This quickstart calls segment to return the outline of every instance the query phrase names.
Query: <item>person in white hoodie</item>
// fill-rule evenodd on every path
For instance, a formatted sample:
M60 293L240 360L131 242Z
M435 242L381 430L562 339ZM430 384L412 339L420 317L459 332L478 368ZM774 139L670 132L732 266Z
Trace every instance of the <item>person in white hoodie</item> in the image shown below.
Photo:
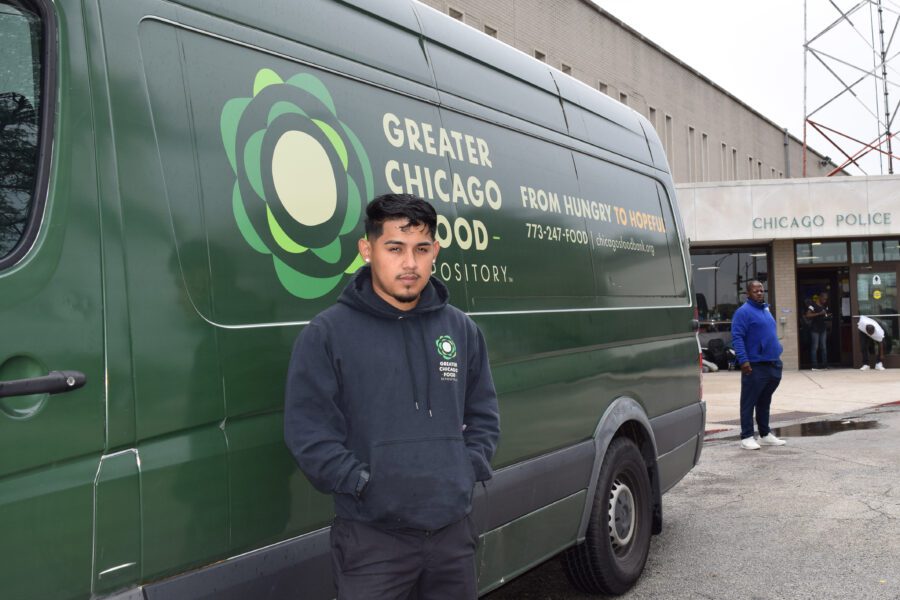
M866 316L860 316L858 326L862 351L863 364L860 370L869 370L869 354L870 346L873 342L877 350L875 370L885 370L883 365L884 349L884 330L880 324L875 320Z

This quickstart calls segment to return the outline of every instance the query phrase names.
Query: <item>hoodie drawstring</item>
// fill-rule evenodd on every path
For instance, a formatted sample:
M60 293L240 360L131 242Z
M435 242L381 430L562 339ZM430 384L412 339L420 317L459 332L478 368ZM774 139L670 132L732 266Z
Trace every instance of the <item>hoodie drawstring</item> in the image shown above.
M425 386L426 406L429 417L433 417L430 392L430 377L428 373L426 373L425 382ZM422 327L420 322L417 322L419 330L426 356L430 356L428 341L425 336L424 328Z
M409 340L406 328L410 319L403 317L398 317L403 340L403 350L406 360L407 366L412 384L412 388L414 404L417 411L421 408L418 399L418 392L412 360L409 351ZM429 381L429 377L427 373L425 375L425 400L427 412L429 417L433 417L430 394ZM423 328L417 323L425 351L427 352L428 347Z

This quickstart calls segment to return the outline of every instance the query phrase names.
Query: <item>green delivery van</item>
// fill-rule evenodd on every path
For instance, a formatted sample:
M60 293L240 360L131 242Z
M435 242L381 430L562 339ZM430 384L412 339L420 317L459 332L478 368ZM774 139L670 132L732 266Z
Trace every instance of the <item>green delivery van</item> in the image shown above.
M630 588L643 569L651 535L662 531L662 495L698 463L705 420L685 240L663 147L649 122L630 109L522 53L412 0L0 0L0 598L333 598L328 544L331 499L316 492L298 470L282 441L284 380L292 342L306 322L334 301L360 263L356 248L366 203L383 192L414 193L433 203L439 215L437 238L443 247L433 273L449 286L452 302L472 316L486 336L500 401L502 432L493 481L475 491L475 519L482 530L478 561L482 594L558 553L573 584L584 591L615 594Z

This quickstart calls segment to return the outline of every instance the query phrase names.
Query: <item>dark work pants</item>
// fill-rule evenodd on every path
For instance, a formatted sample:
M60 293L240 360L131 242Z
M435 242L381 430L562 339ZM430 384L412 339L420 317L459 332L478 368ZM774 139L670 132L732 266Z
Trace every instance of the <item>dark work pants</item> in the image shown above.
M753 415L755 410L759 434L762 438L770 433L769 418L772 395L780 383L782 375L782 361L774 361L770 363L751 363L752 370L750 374L742 374L741 381L740 413L741 417L741 439L753 437Z
M475 600L477 596L475 561L477 531L469 516L460 521L435 532L408 529L384 530L359 522L336 518L331 529L332 564L339 600Z

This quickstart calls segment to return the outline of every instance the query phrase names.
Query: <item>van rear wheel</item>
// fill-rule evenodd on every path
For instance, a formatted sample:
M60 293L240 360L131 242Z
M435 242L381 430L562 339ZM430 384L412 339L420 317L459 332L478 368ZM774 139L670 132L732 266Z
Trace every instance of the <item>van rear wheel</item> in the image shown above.
M632 440L618 437L612 441L602 463L585 541L565 551L563 561L569 581L582 592L597 594L620 595L632 587L642 572L648 555L651 535L651 487L647 468L638 448Z

